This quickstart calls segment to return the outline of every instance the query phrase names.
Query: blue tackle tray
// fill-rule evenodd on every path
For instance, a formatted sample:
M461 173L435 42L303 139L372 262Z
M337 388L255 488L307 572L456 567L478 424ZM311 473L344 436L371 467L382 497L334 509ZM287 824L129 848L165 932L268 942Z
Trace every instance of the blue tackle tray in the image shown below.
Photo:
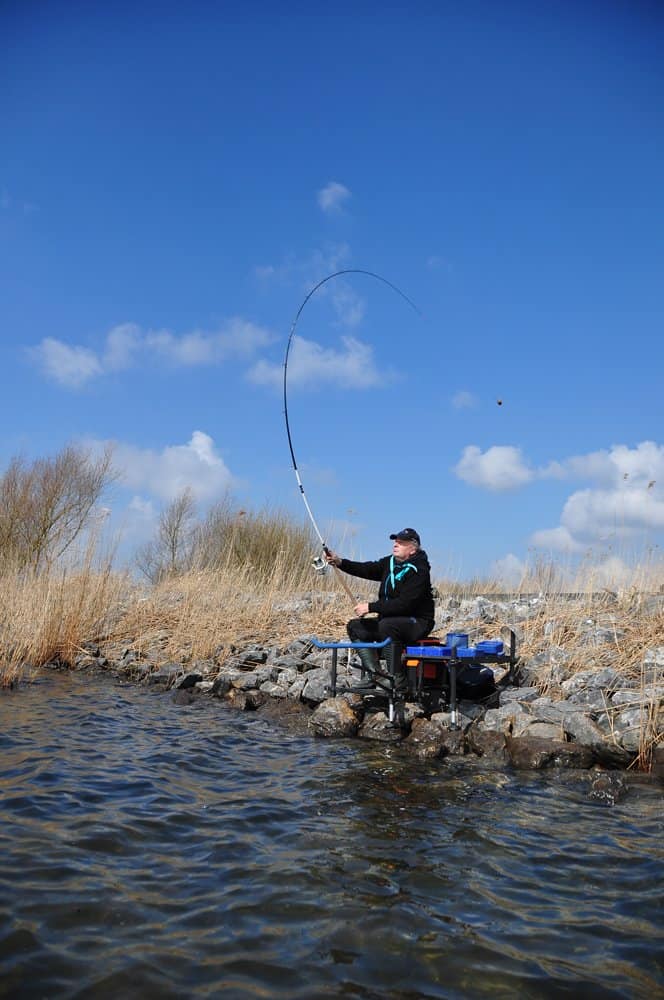
M476 648L478 655L482 653L503 654L504 648L504 644L502 640L487 640L476 643Z
M413 657L442 658L446 658L452 656L452 651L451 647L444 645L439 646L433 645L427 645L425 646L410 646L406 647L406 655Z

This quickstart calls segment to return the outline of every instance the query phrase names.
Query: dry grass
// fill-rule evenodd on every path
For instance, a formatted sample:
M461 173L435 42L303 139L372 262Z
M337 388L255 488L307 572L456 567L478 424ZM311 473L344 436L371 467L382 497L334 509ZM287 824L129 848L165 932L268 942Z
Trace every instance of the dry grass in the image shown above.
M56 660L72 664L87 640L130 647L139 653L158 647L163 658L183 662L224 656L220 647L255 643L283 645L304 634L341 638L353 607L335 572L316 574L303 554L307 544L299 529L291 544L272 547L268 567L268 550L274 540L264 525L265 543L243 549L254 553L251 561L242 563L236 546L232 550L236 557L214 567L194 570L152 586L138 584L126 575L112 572L110 563L94 569L89 555L78 570L37 574L7 569L0 581L0 682L7 686L18 678L25 664L41 665ZM588 585L572 599L558 591L539 599L534 614L519 624L521 656L525 661L555 645L567 650L566 677L582 669L612 666L641 693L640 766L647 768L656 744L658 701L647 694L656 679L644 665L644 651L664 644L664 608L636 585L617 594ZM482 594L490 596L500 588L495 582L478 580L462 585L450 580L436 584L441 595L469 598ZM548 663L542 666L536 680L541 691L555 694L560 680ZM375 592L375 584L343 577L359 600ZM506 618L487 627L490 632L514 623ZM532 579L524 579L524 589L531 593ZM280 521L278 531L288 530ZM294 544L299 558L292 558Z

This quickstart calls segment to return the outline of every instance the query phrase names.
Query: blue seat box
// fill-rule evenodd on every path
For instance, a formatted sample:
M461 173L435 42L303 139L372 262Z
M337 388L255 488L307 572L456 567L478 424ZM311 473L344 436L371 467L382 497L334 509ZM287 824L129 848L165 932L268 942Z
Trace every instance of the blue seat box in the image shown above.
M502 654L504 650L504 644L502 640L487 640L476 643L476 647L478 654L483 653Z

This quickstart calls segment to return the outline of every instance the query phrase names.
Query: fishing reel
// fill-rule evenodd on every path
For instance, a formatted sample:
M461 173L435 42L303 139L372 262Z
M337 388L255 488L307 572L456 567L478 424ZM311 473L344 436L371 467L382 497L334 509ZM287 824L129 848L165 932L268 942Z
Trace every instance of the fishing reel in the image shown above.
M314 558L312 562L312 566L314 570L318 573L322 574L328 572L329 566L324 557L321 555Z

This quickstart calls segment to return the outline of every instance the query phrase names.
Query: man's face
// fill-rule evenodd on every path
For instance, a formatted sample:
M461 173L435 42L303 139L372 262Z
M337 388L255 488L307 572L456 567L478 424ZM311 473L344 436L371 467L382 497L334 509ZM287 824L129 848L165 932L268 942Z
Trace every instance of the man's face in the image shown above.
M395 558L402 561L410 558L417 550L417 545L411 541L405 541L398 539L393 539L393 554Z

